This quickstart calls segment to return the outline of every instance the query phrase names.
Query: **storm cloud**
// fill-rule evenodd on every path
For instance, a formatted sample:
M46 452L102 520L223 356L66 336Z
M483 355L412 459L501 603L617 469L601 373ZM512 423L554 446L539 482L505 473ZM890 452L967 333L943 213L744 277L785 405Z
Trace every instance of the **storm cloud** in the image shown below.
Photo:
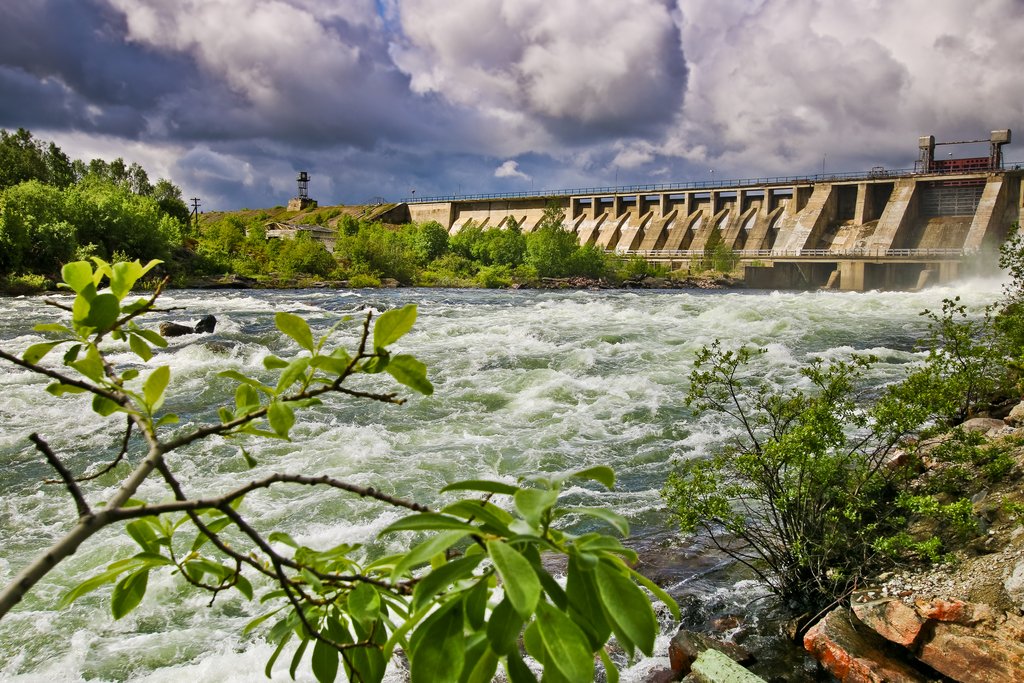
M323 203L356 203L375 197L505 191L625 183L791 174L912 165L918 135L933 133L941 139L985 138L991 128L1021 128L1023 116L1024 5L1016 0L865 2L830 0L623 0L613 3L529 0L36 0L0 5L0 128L26 127L75 156L125 157L172 179L210 208L266 207L288 201L297 169L312 173L311 194Z

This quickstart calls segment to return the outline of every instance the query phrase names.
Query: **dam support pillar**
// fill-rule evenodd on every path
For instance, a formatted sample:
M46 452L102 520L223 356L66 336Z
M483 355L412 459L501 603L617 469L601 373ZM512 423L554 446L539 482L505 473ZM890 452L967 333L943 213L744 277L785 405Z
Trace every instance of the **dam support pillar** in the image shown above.
M838 263L839 277L839 289L845 291L864 291L865 287L865 261L841 261Z

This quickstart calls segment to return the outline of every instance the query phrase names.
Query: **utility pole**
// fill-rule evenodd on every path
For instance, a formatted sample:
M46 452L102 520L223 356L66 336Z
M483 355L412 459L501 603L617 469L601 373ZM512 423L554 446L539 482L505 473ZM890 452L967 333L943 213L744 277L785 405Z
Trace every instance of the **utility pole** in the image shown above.
M199 214L200 200L197 196L190 199L193 205L190 217L194 226L195 233L198 237L199 231Z

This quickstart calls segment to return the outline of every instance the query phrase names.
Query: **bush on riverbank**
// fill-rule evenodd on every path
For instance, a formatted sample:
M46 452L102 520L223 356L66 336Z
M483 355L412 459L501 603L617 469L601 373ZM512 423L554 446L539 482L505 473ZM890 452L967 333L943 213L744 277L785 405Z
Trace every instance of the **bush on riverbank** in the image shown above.
M945 301L941 312L928 312L930 333L922 343L928 358L904 380L872 398L865 374L873 359L865 357L829 363L816 359L800 371L808 388L780 390L756 368L761 349L724 350L716 343L699 353L687 402L698 411L728 415L736 432L728 447L709 459L688 461L669 476L663 495L684 532L703 528L727 554L749 567L778 595L804 607L818 608L845 594L865 577L895 562L938 561L951 546L978 532L971 510L970 496L1004 476L1010 465L1006 454L965 433L944 434L941 446L923 439L1021 396L1020 363L1024 325L1020 303L1024 295L1024 240L1015 232L1003 247L1003 264L1012 276L1003 299L978 320L955 300ZM927 480L917 480L921 456L940 466Z

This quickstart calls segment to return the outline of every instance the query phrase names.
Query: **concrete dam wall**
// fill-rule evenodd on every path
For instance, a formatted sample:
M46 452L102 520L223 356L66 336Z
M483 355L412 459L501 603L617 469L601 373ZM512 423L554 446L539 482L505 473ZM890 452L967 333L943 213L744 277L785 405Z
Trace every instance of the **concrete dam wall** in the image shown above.
M435 220L454 233L468 225L503 228L515 224L526 232L535 230L547 207L555 204L564 214L563 229L574 232L583 244L591 243L611 251L679 265L701 254L710 242L719 240L750 264L746 278L752 286L781 287L817 287L827 285L856 290L878 287L904 288L954 277L964 255L1001 244L1012 224L1024 220L1021 180L1024 171L1016 169L957 173L871 174L864 177L691 189L531 196L415 202L408 204L409 218L416 222Z

